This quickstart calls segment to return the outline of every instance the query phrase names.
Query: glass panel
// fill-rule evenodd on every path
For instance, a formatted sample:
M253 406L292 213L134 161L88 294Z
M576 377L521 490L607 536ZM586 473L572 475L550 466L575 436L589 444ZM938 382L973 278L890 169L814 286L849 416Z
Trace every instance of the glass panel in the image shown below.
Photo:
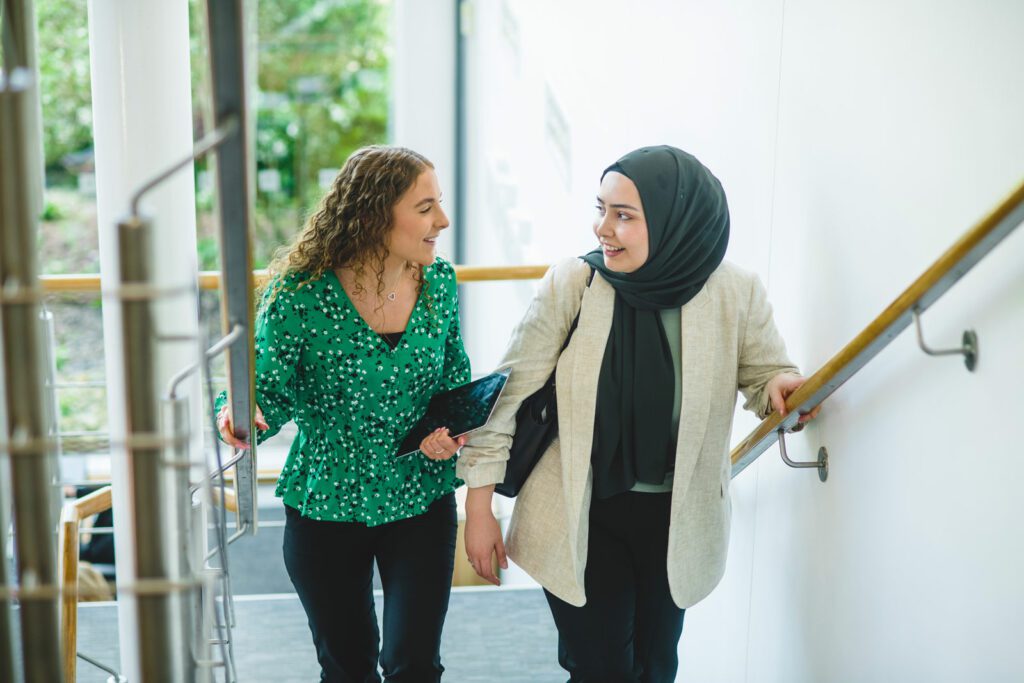
M45 185L38 237L39 274L99 273L99 258L91 108L91 83L87 4L71 0L37 0L35 4L45 176ZM62 453L73 456L61 459L62 480L76 482L109 476L102 320L99 295L62 295L47 297L43 305L54 315L54 338L51 353L56 371L53 388L58 430L62 433ZM97 454L86 458L74 456L83 453Z

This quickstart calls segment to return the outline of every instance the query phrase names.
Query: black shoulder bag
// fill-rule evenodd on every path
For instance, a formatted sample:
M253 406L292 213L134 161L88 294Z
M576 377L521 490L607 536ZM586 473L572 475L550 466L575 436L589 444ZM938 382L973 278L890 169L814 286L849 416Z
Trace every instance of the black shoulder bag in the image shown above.
M558 433L557 404L555 381L557 362L556 366L543 386L523 401L516 414L516 428L510 448L504 480L495 486L495 492L508 497L515 497L536 465ZM566 338L559 353L559 358L566 349L579 322L579 311L571 324ZM587 285L589 289L595 271L591 268Z

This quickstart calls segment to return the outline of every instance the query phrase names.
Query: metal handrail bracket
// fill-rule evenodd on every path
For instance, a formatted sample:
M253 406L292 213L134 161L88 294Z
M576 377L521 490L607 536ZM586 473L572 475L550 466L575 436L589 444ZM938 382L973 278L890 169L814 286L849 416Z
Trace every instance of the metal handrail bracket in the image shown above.
M979 353L978 338L974 330L968 329L963 332L961 347L937 350L928 346L924 340L919 310L916 306L913 311L913 316L918 344L924 353L932 356L955 355L963 355L965 367L971 372L975 370Z
M817 468L820 480L824 483L827 479L829 470L827 449L823 447L819 449L817 461L793 461L788 456L785 439L785 431L780 428L777 432L777 437L781 458L786 465L793 468Z

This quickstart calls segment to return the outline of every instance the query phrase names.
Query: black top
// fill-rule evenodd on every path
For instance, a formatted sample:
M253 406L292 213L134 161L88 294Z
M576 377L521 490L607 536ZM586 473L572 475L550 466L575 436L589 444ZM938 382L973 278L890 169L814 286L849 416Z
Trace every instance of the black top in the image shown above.
M387 342L392 349L396 349L404 334L404 331L398 331L396 332L384 333L380 333L381 335Z

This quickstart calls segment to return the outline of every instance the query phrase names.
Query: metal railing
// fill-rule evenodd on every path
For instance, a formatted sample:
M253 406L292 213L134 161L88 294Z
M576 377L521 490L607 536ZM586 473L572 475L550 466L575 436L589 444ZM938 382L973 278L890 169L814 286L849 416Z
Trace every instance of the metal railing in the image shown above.
M206 679L212 667L222 667L226 680L235 680L231 643L231 604L223 516L218 517L216 552L222 589L218 613L216 591L202 590L208 554L194 539L205 538L205 517L195 524L188 442L187 408L172 394L162 407L155 374L156 344L167 340L154 332L152 305L158 298L199 293L195 288L175 292L157 287L150 277L150 222L139 215L140 198L201 154L221 144L219 169L222 242L229 254L223 273L229 284L224 302L228 324L242 327L231 339L247 346L246 352L228 353L231 399L239 414L247 414L252 398L252 286L248 252L250 191L245 101L243 2L206 3L210 30L216 125L214 133L198 143L192 154L145 182L131 198L131 217L118 225L120 283L108 294L121 306L128 432L122 445L128 460L135 572L131 585L118 584L118 592L135 596L139 614L137 635L143 681ZM8 588L6 561L0 561L0 680L56 681L76 678L78 524L84 515L111 504L109 487L64 509L60 540L65 565L58 584L50 500L56 487L53 394L56 382L47 383L42 354L37 320L44 291L38 284L35 255L41 184L31 182L40 173L39 100L35 84L32 2L4 3L2 37L6 72L0 82L0 202L3 212L0 263L5 385L9 418L3 452L11 455L19 580L16 588ZM236 464L242 475L238 479L241 528L251 533L255 528L255 458L252 450ZM14 637L8 628L11 596L20 602L23 677L15 671ZM216 638L198 637L212 612ZM208 656L210 641L222 644L219 661ZM58 601L62 588L63 640L59 638ZM199 482L210 488L209 468L204 461ZM5 547L6 522L0 513L0 547ZM215 471L223 490L223 466ZM188 527L204 529L202 534L189 534Z
M139 215L140 197L206 151L221 145L218 167L225 283L225 322L242 328L232 339L247 346L244 352L228 353L229 390L236 415L251 414L253 340L249 245L252 200L246 101L244 2L206 3L216 126L213 134L198 143L192 154L142 185L131 199L131 216L118 225L120 283L108 293L120 307L124 350L127 432L121 445L128 459L135 576L130 585L118 584L118 592L134 595L139 613L137 638L143 681L207 679L212 667L223 667L226 680L235 680L230 631L233 616L215 622L217 637L192 640L211 600L192 600L203 583L191 556L207 561L206 547L195 548L195 537L206 535L187 532L193 513L186 409L171 391L165 419L156 384L156 344L169 339L155 333L153 303L160 298L199 292L161 289L151 280L150 222ZM13 497L18 583L12 588L6 574L6 558L0 559L0 680L57 681L76 678L75 619L67 602L77 600L77 584L58 583L51 503L57 486L54 387L50 344L40 343L41 288L38 281L35 251L42 183L40 102L36 78L35 20L32 0L10 0L0 13L4 70L0 75L0 315L7 422L1 452L10 456L11 487L4 480L7 468L0 466L0 548L6 548L6 496ZM60 536L65 563L63 579L77 578L78 522L92 507L110 506L110 488L76 506L66 507ZM237 462L241 527L251 533L255 528L255 448ZM225 614L231 610L225 535L221 516L217 541ZM12 597L19 601L22 654L21 671L16 670L10 619ZM58 604L63 608L65 620L63 660L60 649ZM220 662L205 655L212 640L222 643ZM208 467L204 461L200 481L209 489ZM199 647L175 648L178 640ZM177 530L179 543L166 543ZM223 490L223 466L216 472Z

